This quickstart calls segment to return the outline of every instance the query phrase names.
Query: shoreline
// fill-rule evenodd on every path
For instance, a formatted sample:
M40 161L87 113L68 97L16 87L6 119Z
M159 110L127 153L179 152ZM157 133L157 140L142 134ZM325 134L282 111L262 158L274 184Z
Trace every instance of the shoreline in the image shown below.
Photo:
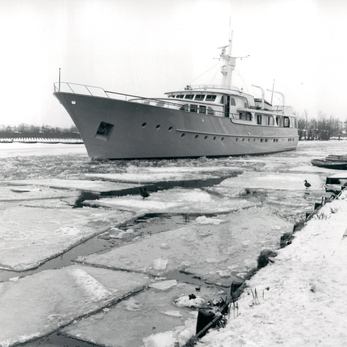
M259 270L246 284L246 288L238 301L238 309L231 309L228 322L225 328L218 330L214 330L201 339L197 346L211 347L244 346L273 346L277 345L292 346L344 346L347 342L347 332L344 325L346 314L344 308L347 303L345 292L347 288L347 219L347 193L343 192L339 197L323 206L306 224L295 236L292 244L279 250L275 263Z

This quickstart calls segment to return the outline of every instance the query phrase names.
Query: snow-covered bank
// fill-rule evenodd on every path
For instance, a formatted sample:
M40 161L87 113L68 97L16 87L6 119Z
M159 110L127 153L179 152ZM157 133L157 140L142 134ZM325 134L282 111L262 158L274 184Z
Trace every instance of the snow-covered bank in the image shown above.
M238 301L238 312L231 312L227 327L218 331L213 331L201 340L198 346L210 347L249 346L347 346L347 338L346 320L347 290L347 194L345 193L338 199L325 205L307 224L301 231L297 233L292 245L280 250L274 263L261 270L247 283L248 287Z

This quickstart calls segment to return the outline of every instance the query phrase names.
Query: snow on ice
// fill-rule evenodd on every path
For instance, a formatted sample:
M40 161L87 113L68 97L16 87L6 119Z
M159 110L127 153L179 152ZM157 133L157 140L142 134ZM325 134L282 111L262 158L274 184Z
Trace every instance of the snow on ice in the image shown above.
M115 223L122 223L130 218L134 215L128 212L95 210L87 208L79 209L53 209L34 207L34 208L18 206L13 206L5 209L0 209L0 268L21 271L34 268L49 259L62 253L68 249L93 236L100 234Z
M347 214L347 200L345 192L341 198L325 205L314 218L309 221L303 230L297 233L293 243L280 251L274 263L259 271L248 283L248 287L239 300L239 312L232 315L225 329L218 331L213 331L204 338L199 346L210 347L218 346L222 347L237 346L275 346L279 345L291 347L302 346L345 346L347 342L346 318L347 264L347 240L346 236ZM252 295L248 295L249 291L256 289L259 294L256 301Z
M80 317L84 316L121 299L128 295L144 288L148 281L147 277L143 275L118 271L113 271L82 266L71 266L56 270L47 270L18 280L0 283L0 319L1 323L0 336L0 346L8 346L27 341L48 334Z
M292 230L292 224L287 222L265 209L259 208L251 208L251 209L239 211L223 217L225 222L217 225L201 224L193 223L182 228L154 234L147 238L111 250L105 253L92 255L78 258L79 261L106 267L148 273L154 275L162 275L171 271L180 270L197 275L209 282L225 285L230 285L232 274L247 271L257 265L253 263L262 248L278 247L281 234ZM166 247L161 247L164 242Z
M64 329L63 334L96 344L108 346L121 347L132 347L136 346L155 347L173 347L175 342L179 342L181 346L195 333L196 321L196 311L183 306L178 306L174 303L178 297L187 297L191 294L201 297L205 302L214 298L218 295L217 290L209 287L202 287L198 293L193 285L177 283L166 290L156 289L157 286L153 283L151 288L119 303L115 306L105 313L95 315L82 320ZM129 328L129 322L131 322L131 328Z

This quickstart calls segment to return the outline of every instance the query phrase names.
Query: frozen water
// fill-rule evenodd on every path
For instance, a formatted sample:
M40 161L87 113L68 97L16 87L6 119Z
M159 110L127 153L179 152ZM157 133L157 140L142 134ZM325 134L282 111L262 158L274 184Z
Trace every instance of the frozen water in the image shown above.
M114 182L137 183L144 183L148 184L169 181L182 181L201 180L205 180L213 178L216 178L216 176L206 175L194 173L176 172L178 173L170 172L149 173L143 172L137 173L126 173L104 174L88 174L85 176L92 179L96 179Z
M255 189L280 190L298 190L302 191L305 190L304 181L305 179L312 184L311 185L310 190L323 190L324 182L320 176L312 174L291 173L283 174L282 173L276 174L268 174L256 175L253 173L248 173L237 177L231 178L225 180L215 187L217 191L220 187L226 189L230 187L235 187L233 188L241 187Z
M57 270L48 270L14 281L0 283L0 319L1 323L0 336L0 346L6 346L24 342L48 334L80 317L84 316L123 298L131 293L141 290L149 280L145 275L113 271L82 266L71 266Z
M90 178L99 179L116 182L143 183L153 183L165 181L176 181L199 180L205 180L216 177L223 177L234 176L243 172L238 167L215 166L205 167L196 167L188 166L184 167L180 166L160 167L142 167L142 168L131 166L128 167L126 172L107 174L87 174L86 176Z
M202 287L199 292L192 285L180 283L164 291L151 288L119 303L107 312L94 315L64 329L63 333L69 336L77 338L81 340L105 346L123 347L146 346L162 347L167 346L173 347L175 342L179 342L181 347L195 332L196 322L196 311L187 308L174 305L174 301L178 298L183 296L187 298L190 293L203 298L204 302L214 298L218 294L216 289ZM135 306L137 310L128 309ZM129 326L131 321L131 329Z
M62 253L72 247L95 235L99 234L115 223L120 223L125 221L132 217L132 214L128 212L93 210L88 208L78 209L56 209L21 207L12 207L0 210L0 267L4 269L9 269L19 271L27 270L36 267L47 260Z
M86 150L84 145L69 144L51 144L37 143L33 144L17 143L1 143L0 146L1 149L0 154L0 158L16 157L21 156L35 156L56 155L66 155L67 153L72 154L80 155L81 154L86 154Z
M78 195L77 193L52 189L44 187L20 186L18 187L0 186L0 202L11 202L18 201L16 202L24 201L48 199L76 198Z
M152 193L146 200L139 196L132 196L107 198L85 203L94 206L110 207L133 211L139 213L224 213L256 205L254 203L240 199L231 199L218 197L200 189L194 189L190 190L178 188L165 191L160 191L156 193Z
M37 186L43 186L60 189L66 189L83 191L96 192L100 193L109 192L124 191L132 189L139 187L139 185L133 184L120 183L97 181L90 180L64 179L43 179L37 180L33 179L27 180L16 180L4 182L9 185L20 186L30 185Z
M97 254L79 258L79 261L104 267L134 271L138 271L154 275L162 275L177 270L181 270L199 276L206 281L223 285L229 285L232 278L232 273L238 273L250 270L254 265L254 261L262 248L278 247L280 234L292 230L292 224L287 222L265 209L252 208L225 216L225 222L218 225L202 225L194 223L179 229L155 234L148 238L112 250L102 254ZM166 266L156 266L159 261ZM161 247L164 242L167 246L165 248Z

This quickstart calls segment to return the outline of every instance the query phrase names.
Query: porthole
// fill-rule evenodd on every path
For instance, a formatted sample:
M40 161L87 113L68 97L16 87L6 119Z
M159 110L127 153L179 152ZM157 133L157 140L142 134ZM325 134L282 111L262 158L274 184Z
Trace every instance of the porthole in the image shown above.
M250 138L248 138L248 143L250 140Z
M172 131L173 127L171 125L168 129L168 131Z
M237 141L240 139L236 138L236 142Z
M195 136L196 140L199 136L197 133Z
M209 136L204 136L205 141L208 137Z
M213 140L216 140L216 136L215 137L214 135Z
M254 143L256 140L256 138L253 138Z
M263 139L260 139L260 142L263 142Z
M142 122L142 127L146 127L147 123L145 121L143 124Z
M181 137L184 137L185 135L185 133L183 133L182 132Z
M268 139L265 139L265 142L268 142Z
M243 143L245 140L245 138L242 138Z
M221 141L224 141L224 137L223 138L222 136Z
M159 130L160 129L160 125L158 125L160 124L156 125L156 129Z

